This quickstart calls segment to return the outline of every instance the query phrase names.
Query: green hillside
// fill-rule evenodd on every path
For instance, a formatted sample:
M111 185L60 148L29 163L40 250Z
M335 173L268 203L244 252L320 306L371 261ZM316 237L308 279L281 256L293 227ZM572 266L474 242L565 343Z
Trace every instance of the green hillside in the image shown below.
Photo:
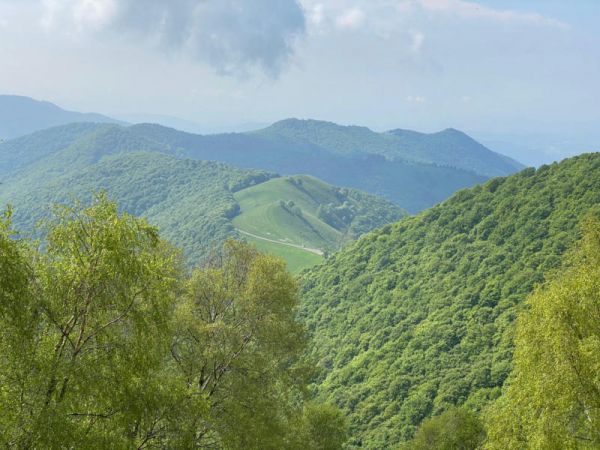
M252 241L260 248L284 257L294 273L321 261L323 252L339 248L342 243L374 228L398 219L406 213L390 202L354 190L337 188L310 177L293 177L270 183L263 183L277 175L260 170L237 168L220 163L198 161L182 157L177 149L157 142L151 133L146 136L138 130L112 125L77 124L48 130L0 144L1 179L0 190L0 204L15 204L15 223L20 230L31 232L39 220L47 216L51 204L76 199L87 200L95 190L104 189L128 212L145 217L160 228L166 238L183 249L189 263L197 263L228 237ZM286 190L287 185L295 187Z
M318 261L320 255L337 249L345 242L356 238L362 234L382 224L393 222L404 215L403 211L388 202L352 189L336 188L310 176L294 176L277 178L236 192L234 197L240 206L240 212L233 220L234 226L255 242L262 241L260 246L279 244L282 252L280 256L290 255L286 258L294 267L301 266L291 254L311 253L309 260ZM307 255L297 256L304 260Z
M496 178L480 186L461 191L443 203L418 215L369 233L302 277L304 289L302 315L313 336L313 351L324 371L314 386L320 397L335 402L349 415L352 431L351 448L389 448L410 437L425 418L440 413L452 405L465 404L476 411L498 396L511 367L513 321L525 298L543 278L543 274L559 265L561 256L578 238L578 222L589 213L600 217L600 154L588 154L535 170L528 169L507 178Z
M410 160L390 159L380 154L363 152L348 156L314 144L304 139L272 134L268 136L252 133L245 134L237 133L204 136L186 133L156 125L144 124L127 127L105 124L72 124L42 131L16 139L0 143L0 176L38 161L47 166L42 170L56 174L63 171L63 160L69 160L68 168L94 163L103 155L132 151L158 152L189 159L217 161L243 168L255 168L275 172L283 175L308 174L334 185L355 188L386 198L412 213L416 212L440 202L457 190L485 181L488 177L471 171L432 163L421 163ZM59 152L62 156L56 165L46 158ZM380 139L382 135L367 131Z
M259 171L238 169L218 163L176 159L168 155L145 153L112 154L102 158L95 164L65 172L59 175L49 176L37 167L6 181L0 187L0 204L14 204L14 223L19 230L30 231L34 229L37 222L48 215L50 206L55 203L71 202L74 198L87 202L95 190L104 189L113 198L119 201L120 206L130 213L148 218L151 223L157 225L167 240L184 249L188 262L195 263L229 237L240 237L235 231L230 221L239 209L231 190L262 181L274 175Z

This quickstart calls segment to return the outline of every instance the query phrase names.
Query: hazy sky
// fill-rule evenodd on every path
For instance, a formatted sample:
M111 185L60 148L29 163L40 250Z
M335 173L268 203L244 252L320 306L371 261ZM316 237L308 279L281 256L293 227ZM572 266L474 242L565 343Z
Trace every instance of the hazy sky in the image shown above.
M49 100L69 109L115 114L154 113L177 116L208 125L222 125L246 122L268 122L287 117L315 118L370 126L376 129L403 127L427 131L450 127L491 132L592 132L600 126L600 0L480 0L91 0L0 0L0 93L25 95Z

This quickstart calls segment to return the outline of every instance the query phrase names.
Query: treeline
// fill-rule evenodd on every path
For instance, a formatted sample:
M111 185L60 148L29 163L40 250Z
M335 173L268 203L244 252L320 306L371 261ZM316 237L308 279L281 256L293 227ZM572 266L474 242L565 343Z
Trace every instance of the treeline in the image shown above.
M600 220L590 219L583 224L583 239L567 255L562 269L552 272L545 283L531 295L517 321L515 340L514 368L499 399L483 411L480 417L465 408L453 408L436 417L424 422L411 441L403 445L400 449L423 450L483 449L488 450L552 449L596 449L600 447Z
M118 214L117 205L98 195L90 206L58 207L47 226L45 242L41 245L19 239L11 228L9 210L0 222L0 417L0 442L6 448L123 448L338 449L345 440L345 420L336 408L311 402L306 388L314 365L303 357L308 335L295 318L298 299L296 283L279 259L265 255L242 243L230 242L203 267L188 273L179 251L160 239L156 229L128 214Z

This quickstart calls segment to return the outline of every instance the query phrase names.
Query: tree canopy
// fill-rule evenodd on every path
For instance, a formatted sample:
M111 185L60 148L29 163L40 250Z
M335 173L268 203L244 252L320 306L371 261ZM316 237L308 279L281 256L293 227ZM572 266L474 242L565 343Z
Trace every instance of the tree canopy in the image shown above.
M600 221L590 219L583 224L583 240L566 257L564 267L552 273L546 283L532 294L518 320L515 341L514 368L505 393L490 410L486 417L489 437L486 449L584 449L599 448L600 442Z
M476 412L497 398L512 367L514 320L527 297L548 271L558 267L563 253L578 240L578 223L588 214L600 215L600 154L588 154L536 169L527 169L515 175L494 179L480 186L459 192L451 198L421 214L375 230L331 256L327 261L302 276L303 296L301 315L312 334L311 350L324 370L314 386L320 397L341 407L349 417L351 429L350 448L384 448L410 439L423 421L454 406L463 405Z
M17 238L10 226L10 210L0 222L0 380L0 443L11 448L203 448L260 449L299 448L338 449L345 439L345 421L336 408L311 403L305 386L312 371L302 355L306 342L306 331L295 319L298 298L296 284L280 259L262 254L245 244L230 241L206 266L187 273L178 250L166 243L146 221L118 211L116 204L99 195L90 206L58 207L48 226L47 239L39 246ZM323 428L332 431L323 437Z

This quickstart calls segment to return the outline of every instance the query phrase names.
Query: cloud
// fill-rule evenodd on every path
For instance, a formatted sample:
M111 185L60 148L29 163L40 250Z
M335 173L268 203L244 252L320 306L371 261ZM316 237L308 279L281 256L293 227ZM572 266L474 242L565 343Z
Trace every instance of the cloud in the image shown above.
M362 9L355 7L343 12L336 20L336 25L340 28L352 29L356 29L360 27L363 23L365 19L365 14Z
M419 53L421 50L425 37L424 33L423 33L419 31L416 31L411 33L411 37L412 41L410 47L411 51L414 53Z
M415 95L417 96L408 96L407 95L406 100L408 103L417 104L423 104L427 101L425 97L423 96Z
M463 0L415 0L417 4L427 11L453 14L459 17L469 19L485 19L506 22L518 22L541 26L547 26L565 29L569 28L568 24L553 18L546 17L538 13L525 12L512 10L502 10L490 8L474 2Z
M305 17L303 9L297 0L169 0L42 0L44 8L42 22L46 28L74 31L78 33L103 32L123 35L127 38L137 37L155 44L169 52L182 53L209 64L219 73L244 76L257 67L272 77L277 77L287 64L294 51L294 42L305 34Z
M323 21L325 17L324 12L324 6L322 3L318 3L310 7L308 16L310 23L315 26L319 26Z

